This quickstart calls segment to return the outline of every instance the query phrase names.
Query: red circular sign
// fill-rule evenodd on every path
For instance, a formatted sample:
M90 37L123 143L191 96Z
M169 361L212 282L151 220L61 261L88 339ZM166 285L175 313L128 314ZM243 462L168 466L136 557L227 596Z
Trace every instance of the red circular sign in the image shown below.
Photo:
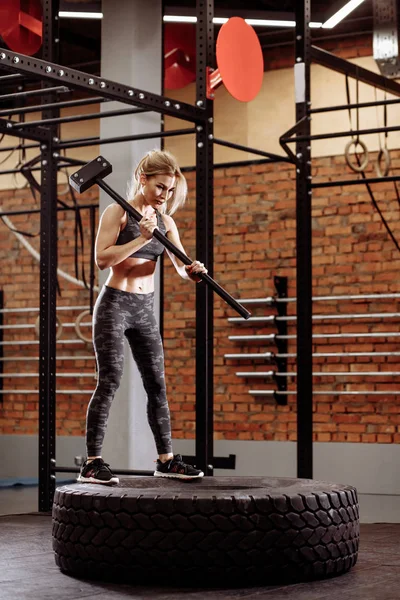
M240 17L231 17L221 28L217 39L216 50L216 61L224 84L231 95L238 100L247 102L255 98L260 91L263 79L264 68L263 53L255 30Z
M42 44L42 6L40 0L9 0L0 0L0 34L7 45L11 50L28 55L33 55L39 50ZM22 3L23 9L21 8Z

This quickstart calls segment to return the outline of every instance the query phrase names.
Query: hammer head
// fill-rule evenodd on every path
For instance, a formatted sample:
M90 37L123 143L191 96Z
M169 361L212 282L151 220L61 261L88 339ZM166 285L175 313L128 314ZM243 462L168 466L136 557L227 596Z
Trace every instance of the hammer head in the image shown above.
M69 178L70 185L78 192L81 193L85 191L95 184L97 179L102 179L112 172L112 166L104 157L100 156L88 163L79 170L72 174Z

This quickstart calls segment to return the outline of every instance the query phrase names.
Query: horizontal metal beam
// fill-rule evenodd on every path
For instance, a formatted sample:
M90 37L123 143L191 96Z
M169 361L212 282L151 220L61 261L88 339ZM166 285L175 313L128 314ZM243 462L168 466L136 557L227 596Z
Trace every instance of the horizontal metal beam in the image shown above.
M323 301L360 300L367 300L400 299L400 293L383 293L381 294L361 294L339 295L317 296L312 297L313 302ZM267 301L273 300L273 303L289 303L298 301L296 297L288 298L284 298L272 297L264 299ZM240 300L242 304L245 301Z
M277 155L273 153L271 153L257 149L252 148L215 138L214 139L214 144L246 152L265 157L271 159L271 162L287 162L292 163L292 161L286 156Z
M34 75L43 80L59 83L66 85L71 89L78 89L116 101L146 109L197 123L206 123L206 112L202 105L195 106L133 87L117 82L96 76L61 65L3 49L0 53L0 66L19 73Z
M400 181L400 176L391 176L387 177L377 177L367 178L367 177L360 179L342 180L325 182L317 183L312 183L311 187L316 189L317 188L322 188L337 187L346 186L361 185L378 183L393 182Z
M10 81L13 82L16 80L22 79L23 77L23 75L19 74L10 74L8 75L0 76L0 84L2 84L6 83Z
M292 143L321 140L332 139L343 137L353 137L361 135L366 135L395 132L400 130L400 126L391 126L389 127L382 127L365 129L355 130L349 130L337 132L312 135L297 136L288 138L289 137L282 137L281 140L284 144Z
M0 116L10 116L20 114L25 114L35 112L40 112L44 110L49 110L53 108L57 108L58 109L95 104L100 103L107 102L110 100L100 97L93 97L95 98L73 100L37 105L30 106L21 108L9 109L0 110Z
M58 93L66 93L70 91L66 86L57 86L55 87L47 88L30 90L1 95L0 96L0 102L7 100L11 100L33 96L39 95L41 96L45 96L49 94Z
M58 124L76 122L97 119L126 115L137 114L148 112L146 109L132 108L123 109L105 112L101 112L67 116L63 117L45 119L20 123L19 122L11 121L13 129L19 129L31 126L39 126L53 124Z
M141 140L146 139L150 139L170 137L193 134L196 133L196 129L190 128L191 129L186 129L167 131L160 131L148 133L100 139L101 138L85 139L76 139L68 141L62 141L58 144L53 145L58 149L65 149L85 147L101 144L116 143Z
M400 318L400 313L396 312L394 313L363 313L339 314L329 315L331 314L312 315L312 320L335 320L358 319L392 318ZM262 323L262 322L269 323L277 321L297 321L297 316L276 316L257 317L251 317L245 320L240 317L232 317L228 318L229 322L253 324L253 322Z
M28 394L38 394L39 390L37 389L17 389L13 388L15 389L0 390L1 395ZM84 390L80 389L74 390L63 390L57 389L55 394L79 395L83 394L92 395L93 393L93 389L89 390Z
M317 114L338 111L347 111L350 109L358 109L370 107L381 106L394 105L400 103L400 99L394 99L390 100L383 100L371 102L358 103L354 103L341 105L335 105L328 107L324 107L312 109L308 110L310 114Z
M311 58L313 62L325 67L353 78L359 81L400 97L400 84L393 80L368 70L342 58L338 57L331 53L315 46L311 46Z
M43 142L49 141L51 138L50 132L48 130L36 127L31 128L29 127L25 128L23 131L19 132L13 128L9 121L5 119L0 119L0 134L4 134L20 138Z
M400 376L400 372L387 371L361 372L342 371L336 372L331 372L327 371L325 372L313 372L312 375L316 377L329 377L333 376L338 377L343 377L354 376L361 377L368 376L375 377L385 376L389 377ZM238 372L235 374L239 377L250 378L272 378L274 379L278 377L297 377L297 372L287 372L267 371L265 372Z
M313 334L312 339L328 339L371 338L400 337L400 332L390 332L368 333L364 333L350 332L352 333L328 334ZM274 342L276 340L293 340L297 339L297 335L289 335L270 334L266 335L247 335L229 336L228 339L232 341L270 341Z
M395 396L400 395L400 392L396 391L378 391L374 390L350 391L341 391L327 390L323 391L313 391L313 395L333 395L337 396L346 395L357 395L361 396L380 395L388 395ZM274 397L278 396L297 395L297 391L293 390L277 391L279 390L249 390L248 393L254 396L270 396Z
M260 360L266 360L271 361L288 358L297 358L297 353L279 353L267 352L265 353L252 353L230 354L225 354L224 358L228 359L245 360L253 359ZM345 357L375 357L400 356L400 352L331 352L333 353L326 352L321 353L313 353L312 356L316 358ZM17 325L10 325L2 327L6 328L15 328Z

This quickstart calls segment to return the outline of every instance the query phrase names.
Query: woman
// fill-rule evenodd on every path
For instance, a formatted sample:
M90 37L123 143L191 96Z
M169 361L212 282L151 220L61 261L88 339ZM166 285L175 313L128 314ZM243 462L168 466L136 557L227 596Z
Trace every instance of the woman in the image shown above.
M135 171L133 197L129 203L144 216L139 223L117 204L110 204L101 216L96 243L96 263L100 270L111 268L110 274L96 301L93 314L93 339L98 371L98 384L88 405L86 434L87 448L87 459L83 465L77 481L112 485L120 482L100 456L111 403L119 386L123 370L123 335L127 337L134 359L138 366L148 398L147 410L149 424L153 433L158 454L155 476L191 479L202 477L204 473L184 463L180 455L174 455L172 451L170 417L165 388L163 347L153 308L154 294L154 276L157 258L166 248L152 235L156 227L184 252L176 225L171 216L186 201L187 183L174 157L167 152L154 150L145 155ZM198 273L207 273L207 269L197 260L187 267L167 250L173 264L182 278L201 282Z

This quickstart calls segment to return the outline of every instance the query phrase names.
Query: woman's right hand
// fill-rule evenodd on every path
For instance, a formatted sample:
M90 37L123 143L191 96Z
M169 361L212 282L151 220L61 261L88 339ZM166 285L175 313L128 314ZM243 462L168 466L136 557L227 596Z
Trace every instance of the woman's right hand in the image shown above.
M153 236L153 231L158 228L157 225L157 220L155 212L151 217L143 217L139 223L141 235L147 240L151 240Z

